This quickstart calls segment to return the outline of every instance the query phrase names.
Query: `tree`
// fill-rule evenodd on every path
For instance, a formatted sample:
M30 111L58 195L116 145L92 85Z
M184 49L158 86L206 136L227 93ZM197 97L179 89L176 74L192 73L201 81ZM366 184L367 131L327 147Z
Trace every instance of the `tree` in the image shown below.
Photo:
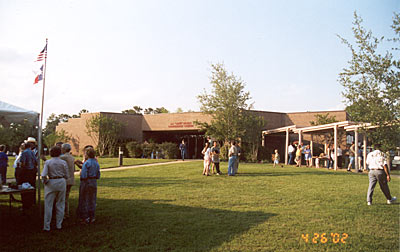
M115 149L118 142L123 125L119 122L110 117L106 116L100 114L93 117L86 122L87 133L97 145L97 150L102 157L107 151L110 156L112 155Z
M228 73L225 69L223 64L211 64L212 72L211 79L212 89L209 94L205 89L203 93L197 96L201 106L201 111L212 116L211 123L199 122L194 122L201 127L207 135L213 136L217 140L226 143L231 140L242 140L252 145L252 154L256 153L261 142L261 130L265 123L263 118L256 115L250 111L253 105L249 103L250 97L250 93L244 90L244 84L242 80L234 75Z
M336 116L330 116L329 113L325 113L327 114L317 114L313 117L315 117L315 121L310 121L310 123L313 127L314 126L320 125L333 123L338 122L336 118Z
M146 108L145 110L144 108L144 114L154 114L154 109L150 108Z
M4 126L0 124L0 143L5 144L9 149L10 150L17 152L20 145L24 140L31 136L36 138L37 140L37 130L35 125L26 120L21 123L12 123L8 126Z
M67 142L71 140L71 136L67 134L67 132L66 131L62 129L61 131L58 131L50 134L44 137L44 141L46 145L50 147L55 145L58 142Z
M243 146L247 151L245 152L245 156L247 160L256 161L258 160L258 154L260 146L261 146L262 136L261 132L265 127L266 122L265 121L262 117L252 114L249 113L246 120L244 121L245 125L244 126L246 130L244 135L242 138L242 142L243 142L245 146Z
M345 39L339 36L344 44L351 50L352 56L348 66L339 74L339 81L344 88L343 95L347 106L346 110L349 114L352 120L364 123L369 123L373 126L378 126L373 130L369 130L367 133L369 139L373 144L378 143L382 145L382 150L387 151L399 145L400 141L400 69L400 60L394 58L392 52L387 49L383 55L379 46L384 42L384 37L378 38L374 37L371 31L367 31L362 25L363 20L354 12L353 33L357 44L354 46ZM400 19L398 14L395 14L392 27L397 37L391 41L397 43L399 42L400 28Z
M176 113L183 113L184 112L182 108L178 107L175 112Z
M313 126L328 124L338 122L338 121L335 116L330 116L329 113L325 113L327 114L317 114L313 117L315 117L315 121L310 121L310 124ZM320 139L319 138L320 142L323 142L329 144L329 145L334 143L334 135L333 131L328 133L323 133L321 137L321 135L319 135ZM339 141L338 144L342 143L343 138L346 136L346 132L340 131L338 131L338 137Z
M210 93L204 90L203 94L198 95L197 98L201 105L200 110L204 113L212 116L211 123L197 122L207 134L216 138L217 140L222 141L239 140L245 133L244 123L245 115L244 111L248 110L253 106L248 103L250 99L250 93L244 91L244 85L243 81L232 74L229 75L225 69L223 64L211 64L212 72L211 79L212 89Z
M166 108L162 107L158 108L157 107L154 111L154 114L169 113L169 112Z
M71 116L67 114L63 114L57 115L53 113L47 118L45 127L43 130L43 136L45 137L53 133L55 133L57 125L62 122L67 122L71 117Z
M80 115L84 113L88 113L90 112L86 109L81 109L79 113L77 114L79 115L74 115L76 114L72 115L72 118L79 118L82 116Z
M121 112L124 114L134 114L141 115L143 110L140 106L133 106L133 108L132 109L128 109Z
M162 107L154 109L149 107L149 108L144 109L144 114L154 114L169 113L169 112L166 108Z

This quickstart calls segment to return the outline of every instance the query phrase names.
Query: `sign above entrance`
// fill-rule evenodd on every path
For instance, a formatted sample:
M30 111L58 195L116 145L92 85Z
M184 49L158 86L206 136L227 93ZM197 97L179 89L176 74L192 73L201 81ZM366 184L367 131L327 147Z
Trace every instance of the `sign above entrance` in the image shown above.
M173 122L168 125L168 128L194 128L194 126L193 122Z

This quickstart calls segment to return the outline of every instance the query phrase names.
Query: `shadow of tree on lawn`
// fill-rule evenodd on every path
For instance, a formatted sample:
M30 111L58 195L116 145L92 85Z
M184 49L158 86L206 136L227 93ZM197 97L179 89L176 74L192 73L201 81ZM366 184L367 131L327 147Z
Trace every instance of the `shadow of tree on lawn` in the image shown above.
M37 206L32 209L28 216L24 216L17 210L18 205L14 203L10 213L5 200L0 205L0 242L2 246L2 251L207 251L220 246L276 215L262 211L235 211L223 209L216 209L204 199L200 199L196 206L185 205L186 201L171 201L163 199L157 200L139 199L132 197L132 199L115 199L107 188L114 187L130 193L135 192L135 188L146 190L151 187L161 190L168 190L168 186L187 182L184 178L162 177L103 177L99 182L99 192L97 201L96 220L94 224L82 226L75 221L74 211L77 206L77 194L78 186L74 186L70 203L72 217L63 223L63 231L53 231L49 234L41 232L43 220L39 215Z
M2 250L7 251L38 251L107 251L111 250L136 251L208 251L230 241L236 236L248 231L252 227L262 223L276 215L263 212L244 212L175 205L163 200L116 200L99 198L96 213L97 220L94 224L81 226L72 220L65 221L62 231L54 231L49 234L40 232L41 223L36 220L23 220L18 218L6 220L1 217L2 225ZM5 208L1 206L2 213Z

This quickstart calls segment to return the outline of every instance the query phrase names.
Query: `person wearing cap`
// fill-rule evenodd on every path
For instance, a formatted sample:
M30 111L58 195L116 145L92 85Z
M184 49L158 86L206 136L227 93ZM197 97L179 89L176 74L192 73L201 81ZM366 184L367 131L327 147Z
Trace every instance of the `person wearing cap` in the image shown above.
M32 142L26 142L25 149L22 153L20 159L21 169L20 174L20 178L18 183L22 184L26 182L30 184L31 186L36 187L36 175L37 171L38 161L35 155L31 150ZM35 198L36 189L31 192L28 192L21 194L22 203L24 211L28 209L35 203L36 197Z
M66 181L69 177L69 174L67 162L61 159L60 160L61 151L61 147L55 146L50 149L50 153L51 159L46 161L41 175L43 180L44 186L44 195L45 207L44 224L43 231L50 231L50 225L52 217L53 206L53 202L56 202L56 227L59 231L62 227L62 224L64 216L65 200L66 185Z
M65 202L65 211L64 218L69 218L69 196L71 189L71 188L74 184L75 180L74 177L74 173L75 169L74 164L75 159L74 158L70 153L71 149L71 145L67 143L65 143L61 145L62 154L59 158L67 162L68 168L68 173L69 177L66 182L67 183L66 187Z
M36 147L37 141L36 143L36 139L32 137L27 137L29 138L25 141L28 143L30 143L30 147L32 151L36 157L36 158L40 157L37 155L39 155L38 151Z
M391 196L390 191L387 183L391 181L390 175L384 154L379 150L380 145L375 145L373 149L376 149L368 154L366 162L370 170L369 173L369 185L367 195L367 205L372 205L372 198L377 181L379 183L380 187L387 200L387 204L392 204L397 198Z

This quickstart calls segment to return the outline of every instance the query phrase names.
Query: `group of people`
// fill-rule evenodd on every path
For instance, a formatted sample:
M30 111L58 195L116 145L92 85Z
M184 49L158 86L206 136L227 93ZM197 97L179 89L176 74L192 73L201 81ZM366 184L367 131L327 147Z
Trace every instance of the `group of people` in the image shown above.
M100 177L100 167L95 156L95 149L91 146L86 146L84 150L84 161L76 160L71 154L71 145L67 143L63 143L59 142L54 146L50 148L50 153L51 159L47 160L44 156L40 157L36 145L36 141L34 137L30 137L20 145L19 152L14 163L16 184L20 186L27 182L34 189L28 192L21 193L22 209L24 214L36 203L35 191L39 157L45 162L41 176L44 186L44 220L43 231L50 231L50 225L54 212L56 216L56 228L61 230L63 221L70 217L69 197L72 187L75 183L74 173L76 164L81 169L80 176L79 201L77 211L77 216L81 223L87 224L95 222L95 214L97 191L97 181ZM8 159L6 155L4 158L5 146L1 144L0 149L0 160L2 181L5 185L6 171L2 169L4 160Z
M292 165L295 164L299 167L302 165L302 161L304 160L307 167L313 166L313 157L311 152L310 145L306 145L291 143L288 147L288 151L289 159L288 164ZM334 169L335 151L334 145L327 145L325 152L321 153L315 157L315 164L316 168L323 167L322 162L326 162L326 169ZM354 167L355 161L355 153L354 142L348 151L350 160L347 169L349 171L351 171L351 168ZM344 152L339 145L337 148L337 163L339 168L342 168ZM358 155L359 172L362 172L362 153L361 148L359 148Z
M301 143L297 145L293 143L288 146L288 151L289 159L288 164L292 165L293 164L295 163L297 167L301 167L303 158L303 154L304 155L304 159L307 167L311 167L313 162L312 163L312 158L310 146L309 145L303 146Z
M208 176L211 174L221 175L222 173L220 170L220 149L218 141L213 141L211 145L211 141L207 141L201 153L204 155L204 160L203 175ZM237 146L236 141L231 141L230 146L228 153L229 160L228 161L228 176L234 176L238 173L239 159L241 154L241 150L239 146Z
M79 198L77 212L77 216L82 224L87 224L95 222L95 213L97 193L97 181L100 177L100 167L95 157L95 149L91 146L84 147L84 160L75 160L70 152L71 148L70 144L64 143L59 143L50 149L50 153L51 159L45 162L43 170L41 174L44 185L44 195L45 207L44 224L43 231L50 231L50 227L54 205L56 209L56 228L61 230L63 220L69 218L70 214L69 203L69 197L71 188L74 184L74 180L75 164L81 169L80 176Z

